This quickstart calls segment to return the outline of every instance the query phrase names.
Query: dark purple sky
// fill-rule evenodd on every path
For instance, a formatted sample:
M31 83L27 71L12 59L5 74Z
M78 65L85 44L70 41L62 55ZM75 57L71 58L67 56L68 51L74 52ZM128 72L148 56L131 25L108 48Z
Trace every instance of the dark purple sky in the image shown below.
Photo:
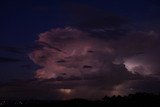
M90 99L101 98L106 95L126 95L130 93L141 92L149 92L158 93L160 89L160 73L159 69L160 57L160 34L159 30L160 28L160 4L159 0L100 0L36 0L0 0L0 24L1 22L0 32L0 98L13 99L19 98L26 99L66 99L78 97Z

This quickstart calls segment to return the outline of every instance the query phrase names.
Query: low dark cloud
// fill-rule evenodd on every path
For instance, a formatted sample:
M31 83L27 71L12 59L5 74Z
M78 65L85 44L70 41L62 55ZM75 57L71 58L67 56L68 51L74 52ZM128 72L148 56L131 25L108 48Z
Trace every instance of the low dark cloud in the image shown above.
M9 62L18 62L22 60L19 59L12 58L6 57L0 57L0 63Z
M20 99L24 100L29 99L37 99L41 100L48 99L61 99L60 95L58 95L58 92L56 88L53 87L55 86L50 87L49 85L43 84L34 79L30 79L32 80L12 80L12 82L9 82L0 86L0 96L3 96L2 99L11 99L13 100Z
M24 49L23 48L19 48L14 46L10 46L0 45L0 51L9 52L19 54L24 54Z
M28 69L32 69L33 66L30 64L23 64L25 65L20 65L20 67Z
M147 77L139 80L131 80L125 81L125 82L114 87L113 91L111 92L114 93L116 95L126 95L132 93L142 92L153 93L157 94L159 93L160 85L160 80L159 78Z

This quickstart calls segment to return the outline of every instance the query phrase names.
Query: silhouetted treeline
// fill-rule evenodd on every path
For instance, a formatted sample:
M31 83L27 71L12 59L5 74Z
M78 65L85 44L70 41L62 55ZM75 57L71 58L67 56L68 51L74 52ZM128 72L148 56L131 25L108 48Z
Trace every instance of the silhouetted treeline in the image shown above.
M56 101L46 100L41 101L43 100L0 100L0 106L9 107L61 107L72 106L76 107L78 106L82 107L87 106L91 107L96 106L100 107L117 106L122 107L120 106L137 107L144 107L148 106L153 107L160 107L160 94L157 95L149 93L138 93L134 94L130 94L127 96L114 96L110 97L106 96L103 98L99 100L91 101L93 100L79 99L74 99L62 101Z

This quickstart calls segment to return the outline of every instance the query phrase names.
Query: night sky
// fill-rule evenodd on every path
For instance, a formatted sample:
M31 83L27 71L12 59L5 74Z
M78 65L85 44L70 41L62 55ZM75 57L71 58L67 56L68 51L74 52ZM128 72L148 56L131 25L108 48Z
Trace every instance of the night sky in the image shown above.
M115 95L127 95L131 93L141 92L158 93L160 92L160 43L160 4L159 0L63 0L1 0L0 3L0 79L0 99L42 99L49 100L78 98L95 99L101 98L106 95L110 96Z

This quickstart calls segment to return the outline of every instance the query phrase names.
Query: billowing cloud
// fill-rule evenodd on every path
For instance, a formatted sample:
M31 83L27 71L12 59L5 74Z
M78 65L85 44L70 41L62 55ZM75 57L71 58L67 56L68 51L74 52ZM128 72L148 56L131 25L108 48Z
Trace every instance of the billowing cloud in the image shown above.
M92 38L86 33L76 29L70 28L67 28L63 29L54 29L48 32L47 32L40 34L40 38L37 42L43 47L41 49L33 51L30 55L30 58L36 63L42 66L43 68L38 70L36 76L41 78L42 74L45 78L53 78L61 73L65 73L70 76L73 75L83 75L92 73L96 73L100 71L104 71L105 64L110 64L110 63L112 59L112 55L115 51L110 47L108 45L105 41L98 39ZM53 74L53 76L50 75ZM107 61L108 63L105 62Z
M35 63L42 67L35 72L35 78L42 80L50 80L44 83L54 85L56 85L60 92L68 94L73 97L78 97L93 98L98 95L102 97L106 94L108 95L119 94L125 94L129 91L122 90L126 86L122 85L127 81L131 81L128 85L132 85L132 81L137 81L152 77L152 78L157 77L159 73L158 66L159 58L155 57L159 52L157 49L159 49L159 37L153 32L131 32L126 35L118 39L109 39L99 38L98 35L96 37L91 34L75 28L68 27L64 28L57 28L40 34L37 42L40 46L40 48L36 49L29 54L30 59ZM80 94L86 91L86 90L91 90L85 95ZM129 90L133 88L128 88Z

